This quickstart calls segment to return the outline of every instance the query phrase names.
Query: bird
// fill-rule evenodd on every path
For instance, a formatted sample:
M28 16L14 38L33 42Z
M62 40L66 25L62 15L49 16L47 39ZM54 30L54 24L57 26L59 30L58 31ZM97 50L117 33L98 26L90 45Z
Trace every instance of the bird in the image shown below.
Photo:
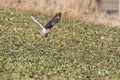
M61 19L61 12L58 13L56 13L56 14L45 26L41 25L43 24L41 23L32 16L30 16L33 22L37 24L37 26L38 26L43 30L39 33L42 33L40 34L46 37L47 37L49 33L50 33L52 28L55 24L56 23Z

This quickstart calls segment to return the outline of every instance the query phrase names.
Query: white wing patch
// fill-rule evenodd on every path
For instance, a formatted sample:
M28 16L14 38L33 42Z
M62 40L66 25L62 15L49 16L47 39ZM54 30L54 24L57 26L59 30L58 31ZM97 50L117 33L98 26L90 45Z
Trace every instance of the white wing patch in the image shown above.
M42 27L43 32L47 32L46 31L45 27L32 16L30 16L34 23L35 22L41 29Z

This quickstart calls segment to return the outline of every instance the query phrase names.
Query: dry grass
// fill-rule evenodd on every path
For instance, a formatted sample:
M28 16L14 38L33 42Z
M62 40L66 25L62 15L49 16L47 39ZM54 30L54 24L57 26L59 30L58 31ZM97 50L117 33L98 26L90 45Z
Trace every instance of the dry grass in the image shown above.
M68 15L73 15L71 16L76 15L80 15L78 14L83 13L87 11L88 11L89 7L90 6L91 6L90 9L96 6L96 5L93 1L94 0L68 0L70 1L66 0L49 0L51 1L45 0L29 0L31 1L25 0L8 0L10 1L6 0L2 0L2 2L0 4L1 6L8 7L13 7L23 9L38 11L45 12L51 12L51 13L60 11L60 12L64 13ZM92 5L91 3L92 2Z
M119 19L114 17L106 17L106 15L102 13L100 15L99 7L100 7L102 3L101 0L68 0L70 1L66 0L28 0L30 1L26 0L1 0L0 5L0 7L7 7L21 9L27 10L38 11L44 13L50 13L52 14L57 12L61 12L66 16L70 18L76 18L84 21L97 23L104 24L112 26L120 26ZM116 18L113 20L114 19L111 18ZM114 23L112 22L114 21Z

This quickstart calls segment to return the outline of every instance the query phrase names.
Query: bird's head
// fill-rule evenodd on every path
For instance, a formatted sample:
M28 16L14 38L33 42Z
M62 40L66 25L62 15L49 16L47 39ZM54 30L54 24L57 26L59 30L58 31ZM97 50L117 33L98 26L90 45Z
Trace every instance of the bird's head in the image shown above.
M60 12L55 15L61 17L61 12Z

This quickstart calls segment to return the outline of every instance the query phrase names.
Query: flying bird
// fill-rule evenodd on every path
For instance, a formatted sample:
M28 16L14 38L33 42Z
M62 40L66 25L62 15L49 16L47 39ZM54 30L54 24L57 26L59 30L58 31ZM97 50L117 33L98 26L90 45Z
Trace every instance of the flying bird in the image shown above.
M42 36L43 34L46 38L48 35L49 32L50 34L51 29L54 25L56 23L61 19L61 13L60 12L56 14L45 26L41 25L43 24L41 23L32 16L30 16L33 22L35 23L42 29L41 34Z

